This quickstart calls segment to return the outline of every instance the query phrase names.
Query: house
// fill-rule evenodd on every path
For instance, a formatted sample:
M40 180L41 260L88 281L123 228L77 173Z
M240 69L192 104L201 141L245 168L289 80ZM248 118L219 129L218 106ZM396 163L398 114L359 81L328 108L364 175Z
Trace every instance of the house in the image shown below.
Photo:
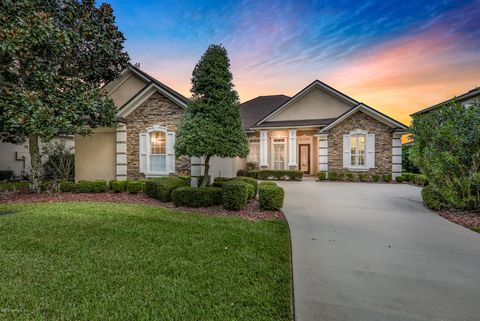
M480 100L480 87L471 90L465 93L448 100L442 102L421 110L414 113L409 116L413 116L422 114L426 114L431 111L437 109L453 100L463 105L467 106L472 103L473 103L474 100Z
M28 138L25 142L18 144L7 142L0 142L0 170L8 170L12 171L15 178L27 178L30 173L30 156L28 146ZM74 138L70 135L63 135L54 138L47 144L62 143L69 149L74 149ZM39 147L41 151L46 147L46 144L40 141L39 143ZM42 159L42 163L46 162L48 158L44 157Z
M406 126L370 107L353 99L317 80L292 97L282 95L258 97L239 105L244 128L249 138L250 153L246 159L212 157L210 164L211 177L222 176L228 177L235 176L238 169L245 168L248 162L260 168L283 169L299 168L307 174L315 174L319 171L362 171L374 173L386 173L401 174L401 136L406 133ZM175 134L188 101L184 96L134 66L129 66L118 79L106 85L105 89L118 108L116 128L98 128L88 137L75 136L75 180L114 179L122 180L155 177L176 174L191 174L197 176L202 174L202 160L196 158L176 157L174 152Z
M262 169L300 169L306 174L314 175L319 171L334 171L338 172L351 171L384 174L392 173L394 178L401 174L401 136L407 133L407 126L391 118L369 106L354 99L318 80L317 79L292 97L283 95L261 96L241 104L240 108L244 128L248 135L250 151L247 162L252 163Z

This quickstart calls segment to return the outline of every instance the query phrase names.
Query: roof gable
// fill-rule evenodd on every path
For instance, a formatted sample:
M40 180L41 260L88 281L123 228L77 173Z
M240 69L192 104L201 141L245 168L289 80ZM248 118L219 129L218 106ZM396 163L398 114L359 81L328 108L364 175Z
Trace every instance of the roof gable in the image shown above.
M465 93L448 100L442 102L426 108L416 112L410 115L411 116L427 113L432 110L436 109L452 101L455 101L462 104L465 104L476 99L480 99L480 87L471 90Z
M310 84L294 96L257 122L256 125L259 125L267 121L282 121L291 120L310 119L333 118L339 116L354 106L358 104L356 100L346 95L318 80L316 80Z
M374 118L392 128L397 129L401 131L405 131L409 128L407 126L380 112L360 102L358 105L351 109L323 128L317 133L322 133L326 132L330 129L339 124L344 120L352 115L357 112L363 112L368 115Z
M243 128L248 131L258 120L266 116L285 102L291 98L289 96L281 95L272 95L270 96L260 96L243 103L239 105Z

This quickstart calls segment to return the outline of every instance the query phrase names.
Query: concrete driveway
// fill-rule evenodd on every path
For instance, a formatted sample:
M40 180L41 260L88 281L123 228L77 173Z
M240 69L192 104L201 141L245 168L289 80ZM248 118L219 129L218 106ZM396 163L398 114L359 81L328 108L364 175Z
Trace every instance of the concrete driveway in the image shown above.
M480 234L451 223L424 208L421 202L420 189L409 185L391 184L372 184L304 181L280 183L286 190L285 212L292 232L295 305L296 320L334 321L363 320L373 321L439 320L465 321L480 320Z

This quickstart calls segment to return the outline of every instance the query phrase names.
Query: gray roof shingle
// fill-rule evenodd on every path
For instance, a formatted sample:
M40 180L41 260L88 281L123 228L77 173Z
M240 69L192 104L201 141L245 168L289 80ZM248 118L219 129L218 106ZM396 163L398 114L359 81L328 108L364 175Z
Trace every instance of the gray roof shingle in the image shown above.
M272 95L270 96L260 96L243 103L239 105L243 128L248 131L255 123L270 113L291 98L285 95Z

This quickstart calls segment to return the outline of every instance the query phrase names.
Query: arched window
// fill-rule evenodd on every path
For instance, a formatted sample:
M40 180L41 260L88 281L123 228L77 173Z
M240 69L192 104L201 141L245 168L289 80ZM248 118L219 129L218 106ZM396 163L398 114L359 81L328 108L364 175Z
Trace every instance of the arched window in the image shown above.
M146 133L140 133L139 146L139 171L149 177L168 175L175 172L175 158L174 154L175 132L169 132L166 127L155 125L146 129Z

